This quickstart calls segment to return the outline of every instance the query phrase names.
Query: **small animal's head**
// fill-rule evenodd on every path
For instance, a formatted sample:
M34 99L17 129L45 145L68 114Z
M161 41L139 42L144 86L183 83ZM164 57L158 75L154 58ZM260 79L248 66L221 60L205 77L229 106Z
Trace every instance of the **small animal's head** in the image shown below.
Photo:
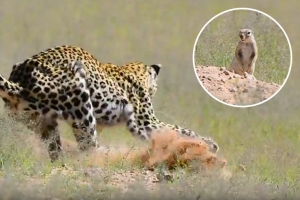
M248 29L241 29L239 32L239 36L242 42L252 42L254 38L254 35L252 30Z

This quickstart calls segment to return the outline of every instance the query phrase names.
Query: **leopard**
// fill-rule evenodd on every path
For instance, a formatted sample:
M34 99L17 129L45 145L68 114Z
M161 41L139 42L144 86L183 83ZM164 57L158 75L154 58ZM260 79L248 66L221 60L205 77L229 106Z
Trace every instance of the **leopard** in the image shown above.
M165 132L165 130L174 130L181 134L185 136L194 137L198 137L196 133L191 130L176 125L170 124L166 124L162 121L158 120L154 113L154 110L152 104L152 100L157 90L157 83L158 75L161 69L162 65L160 64L151 65L150 67L144 66L143 62L131 62L122 66L121 70L119 66L111 63L102 64L101 68L105 70L119 85L121 87L126 91L130 99L130 101L134 103L136 108L140 107L149 109L142 109L143 111L137 115L137 121L140 128L141 129L149 134L150 134L154 131L161 130L161 132ZM217 143L210 137L205 137L199 136L204 141L209 145L210 149L213 153L217 153L219 151L219 147ZM133 87L131 86L129 87L124 84L128 80L133 80ZM141 99L139 101L131 95L135 93ZM148 124L149 120L153 122ZM148 111L148 114L144 114Z
M49 138L53 138L48 145L48 152L52 162L56 161L61 154L62 148L58 128L57 120L60 119L66 120L71 126L76 140L81 150L85 150L93 147L98 147L97 139L98 135L96 126L113 126L119 123L125 123L128 130L135 137L148 141L152 132L160 129L169 128L180 134L190 137L200 137L209 145L212 152L217 152L219 148L218 144L211 138L198 135L193 131L174 124L170 124L160 121L155 115L152 102L157 90L157 81L162 65L160 64L145 64L141 62L132 62L120 66L109 63L102 63L92 54L80 47L72 45L62 45L49 48L13 65L9 78L5 79L0 73L0 96L3 100L7 108L15 114L20 111L26 112L31 120L37 120L41 118L40 130L43 140L49 140ZM80 74L80 78L76 78L76 74Z

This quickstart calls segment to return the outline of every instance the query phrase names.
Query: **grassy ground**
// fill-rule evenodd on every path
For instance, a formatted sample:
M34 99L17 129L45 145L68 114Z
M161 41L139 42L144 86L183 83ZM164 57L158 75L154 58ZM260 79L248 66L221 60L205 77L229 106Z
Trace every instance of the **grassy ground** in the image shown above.
M297 21L299 2L295 0L285 3L279 0L273 1L216 1L175 1L171 0L161 1L113 1L71 1L67 4L57 1L44 1L32 0L26 3L14 0L8 1L1 0L0 15L0 44L3 50L0 62L1 73L8 77L13 63L19 62L37 52L54 45L63 44L72 44L81 46L94 54L100 61L120 64L131 61L140 60L146 63L163 63L163 68L159 82L159 89L154 101L157 116L162 120L186 126L203 135L210 135L220 144L220 153L226 157L231 168L238 164L243 164L247 167L246 177L237 176L228 182L223 182L217 177L200 174L196 175L180 171L177 182L161 184L159 190L149 193L139 185L133 186L133 191L120 196L120 191L110 188L106 183L106 177L118 170L141 170L138 166L128 166L122 162L107 165L104 173L87 178L81 174L54 176L47 182L42 182L58 164L51 164L44 155L43 148L37 148L35 140L31 139L32 134L20 123L6 118L4 111L1 118L0 149L1 176L6 177L1 180L0 195L1 199L29 199L48 196L58 197L60 199L121 199L133 199L142 196L146 199L183 198L198 199L203 198L212 199L221 197L235 199L245 198L254 199L286 199L299 196L299 161L300 139L298 131L300 127L298 118L299 90L298 65L300 61L297 56L293 59L294 67L287 83L277 96L267 103L253 108L245 109L232 108L219 103L206 94L195 77L192 60L192 52L195 39L200 30L209 19L221 11L235 7L252 7L263 11L271 15L283 26L290 38L294 56L299 54L299 26ZM130 134L122 127L104 130L102 144L109 143L120 144L123 140L130 141ZM275 57L273 52L266 57L270 66L287 67L286 61ZM77 169L86 169L88 164L67 158L66 163ZM61 125L64 138L71 138L69 128ZM227 53L223 63L210 63L217 65L227 65ZM275 39L264 44L274 45ZM278 49L286 49L284 42ZM259 29L268 33L269 29ZM206 61L213 61L210 56ZM263 65L263 60L258 61Z
M211 65L221 67L229 67L233 59L236 46L239 40L238 34L238 30L244 28L248 28L254 31L255 38L257 42L258 50L258 59L256 63L256 67L255 74L259 80L262 80L268 82L273 82L278 84L282 84L287 76L290 65L290 53L288 41L282 30L280 28L275 22L268 17L255 11L243 10L230 11L219 16L210 22L202 32L197 42L195 56L195 62L199 65Z

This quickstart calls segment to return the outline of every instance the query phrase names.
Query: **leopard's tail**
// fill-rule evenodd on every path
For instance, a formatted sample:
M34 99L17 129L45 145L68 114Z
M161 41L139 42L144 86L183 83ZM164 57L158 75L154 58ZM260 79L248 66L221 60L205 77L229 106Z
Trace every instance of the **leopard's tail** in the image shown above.
M13 102L17 100L21 95L22 90L23 92L23 88L12 82L3 77L2 73L1 75L0 73L0 97L5 101L9 101Z

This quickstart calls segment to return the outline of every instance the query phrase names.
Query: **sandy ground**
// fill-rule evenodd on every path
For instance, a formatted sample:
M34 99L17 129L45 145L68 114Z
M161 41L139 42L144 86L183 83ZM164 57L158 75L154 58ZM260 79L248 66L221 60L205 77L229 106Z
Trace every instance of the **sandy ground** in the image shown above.
M250 105L258 103L263 101L271 97L271 96L282 86L274 83L269 83L258 80L254 80L252 76L241 76L227 70L223 67L207 66L197 66L196 69L197 74L202 84L206 89L211 94L218 99L228 104L235 105Z

